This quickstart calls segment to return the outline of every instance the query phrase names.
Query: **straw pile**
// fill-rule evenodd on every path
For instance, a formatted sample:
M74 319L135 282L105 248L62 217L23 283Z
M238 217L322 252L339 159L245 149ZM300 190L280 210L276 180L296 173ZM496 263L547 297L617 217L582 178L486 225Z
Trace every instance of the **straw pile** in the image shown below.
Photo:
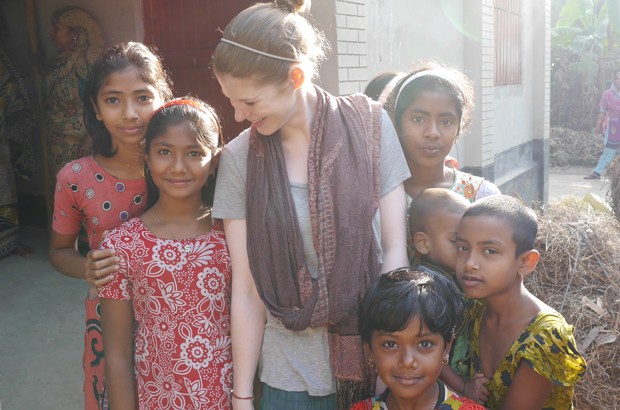
M577 199L570 198L562 202L549 206L539 217L539 233L536 246L541 254L541 261L535 273L529 276L526 285L533 294L563 314L567 321L575 326L575 336L580 352L585 356L588 366L586 374L575 390L575 408L579 410L600 409L620 409L620 395L617 390L620 385L620 223L612 216L593 212Z
M610 185L608 190L607 197L609 203L617 219L620 220L620 161L617 156L614 161L611 163L607 169L607 174L610 180Z
M553 127L550 131L550 145L549 149L550 161L550 165L554 167L583 166L592 166L596 164L603 149L603 145L604 137L593 132L574 131L570 129L558 127Z

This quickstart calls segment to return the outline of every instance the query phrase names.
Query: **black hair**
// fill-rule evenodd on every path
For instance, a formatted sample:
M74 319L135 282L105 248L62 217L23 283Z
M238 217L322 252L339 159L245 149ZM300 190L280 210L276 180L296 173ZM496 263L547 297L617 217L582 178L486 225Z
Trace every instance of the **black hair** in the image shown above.
M424 60L415 64L409 73L398 82L386 102L385 107L389 114L396 129L400 133L400 126L403 113L420 94L425 91L439 91L451 97L454 101L460 122L458 135L469 125L474 105L474 91L472 81L460 71L431 60ZM409 78L421 72L435 69L435 74L425 75L415 79L405 85ZM405 88L401 91L404 84Z
M150 146L153 140L166 132L169 127L180 124L185 124L201 146L212 153L210 174L201 192L202 202L208 207L212 207L213 203L217 173L217 165L219 154L223 139L219 120L213 108L205 102L189 97L171 101L155 112L149 122L145 136L146 152L148 157ZM159 200L159 189L155 184L148 170L148 166L145 162L145 173L148 191L147 210ZM183 103L182 100L191 101L191 103Z
M425 269L424 272L405 267L382 274L380 278L370 286L359 308L359 331L363 341L369 345L374 331L396 332L405 329L412 318L419 315L421 320L431 332L441 334L446 343L452 341L457 331L462 326L464 309L463 296L452 279L431 269Z
M380 74L373 78L367 85L363 93L375 101L378 101L381 94L385 88L399 73L395 71L389 71Z
M94 105L97 100L98 93L110 75L131 66L136 67L140 73L141 79L155 88L163 101L172 98L171 85L169 77L164 68L159 57L150 49L142 43L130 42L116 45L109 48L100 55L90 68L82 98L84 110L84 122L88 132L92 136L94 152L105 157L113 157L116 152L112 144L111 136L103 122L98 120Z
M538 228L537 217L535 211L518 199L507 195L497 195L486 197L473 203L464 214L462 218L479 216L494 217L508 224L512 230L512 239L516 246L515 258L519 256L525 252L534 249Z

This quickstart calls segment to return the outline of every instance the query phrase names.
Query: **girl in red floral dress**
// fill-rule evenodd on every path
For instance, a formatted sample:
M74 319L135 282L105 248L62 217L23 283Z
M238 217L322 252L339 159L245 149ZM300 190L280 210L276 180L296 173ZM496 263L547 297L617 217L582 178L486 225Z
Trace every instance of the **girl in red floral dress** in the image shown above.
M231 267L222 225L219 221L213 222L210 213L215 183L216 158L219 154L221 137L219 122L212 108L196 99L179 99L169 102L155 112L149 123L146 138L147 183L149 188L147 211L139 218L134 218L109 233L101 247L114 249L121 260L120 267L113 280L100 289L103 330L106 347L106 379L111 409L224 409L229 407L229 394L232 377L232 358L230 344L230 295Z

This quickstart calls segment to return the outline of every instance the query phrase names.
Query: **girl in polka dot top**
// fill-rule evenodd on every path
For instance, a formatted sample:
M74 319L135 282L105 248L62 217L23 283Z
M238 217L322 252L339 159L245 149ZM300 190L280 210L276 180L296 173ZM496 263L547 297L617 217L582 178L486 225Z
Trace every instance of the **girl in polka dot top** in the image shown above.
M132 42L111 47L101 55L91 69L83 95L85 123L94 141L94 154L69 163L57 173L49 258L54 268L67 276L86 280L92 287L86 300L86 330L83 360L84 372L84 396L85 410L107 408L104 380L104 354L99 313L99 300L96 289L113 279L110 275L118 266L119 260L112 251L97 250L106 231L142 213L146 204L146 183L144 177L144 139L149 117L165 100L171 97L169 80L159 59L144 44ZM86 257L81 256L76 247L76 240L82 226L86 229L91 250Z

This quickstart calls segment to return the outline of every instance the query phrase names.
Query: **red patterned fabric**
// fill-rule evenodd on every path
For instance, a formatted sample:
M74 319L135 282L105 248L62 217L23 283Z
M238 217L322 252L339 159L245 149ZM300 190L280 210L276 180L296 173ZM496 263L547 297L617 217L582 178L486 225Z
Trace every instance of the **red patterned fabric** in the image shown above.
M98 246L102 232L118 226L131 218L141 215L146 204L146 183L144 179L119 179L110 174L97 163L91 155L71 162L64 166L57 175L56 182L52 228L56 232L63 235L78 235L82 226L85 224L90 248L95 250ZM85 302L86 310L83 362L84 374L84 392L85 410L107 409L104 394L104 352L99 311L99 300L95 289L92 287Z
M156 238L144 225L140 219L135 218L109 233L102 248L114 248L121 258L120 271L112 282L100 289L100 297L118 300L132 300L136 324L135 339L135 370L140 409L229 409L229 392L232 386L232 355L230 341L230 312L231 266L221 223L216 223L210 233L194 238L180 241ZM185 254L184 249L188 244L190 250Z

